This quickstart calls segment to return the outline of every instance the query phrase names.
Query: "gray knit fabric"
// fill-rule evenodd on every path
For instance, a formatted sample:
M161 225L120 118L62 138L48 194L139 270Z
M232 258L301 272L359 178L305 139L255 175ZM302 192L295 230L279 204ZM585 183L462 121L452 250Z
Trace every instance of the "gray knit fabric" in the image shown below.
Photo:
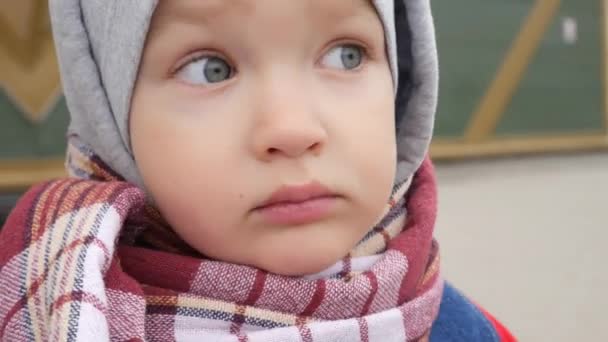
M130 149L130 143L128 131L128 119L131 97L150 21L157 2L156 0L50 0L49 4L54 38L60 66L63 88L71 118L68 135L78 135L83 142L89 145L104 162L127 180L143 187L143 184Z
M58 55L64 91L71 117L68 135L76 135L93 149L106 164L129 181L143 187L130 147L128 116L132 93L150 21L158 0L49 0L54 37ZM401 181L411 176L420 165L427 152L433 128L437 94L438 72L433 23L429 0L372 0L384 25L388 52L396 93L399 80L397 38L395 22L395 1L404 1L410 26L412 67L408 102L403 108L398 107L400 119L398 131L398 162L397 181Z
M427 154L433 131L437 104L439 74L434 25L431 10L430 0L404 0L406 6L411 35L411 48L413 68L411 76L411 92L403 114L403 119L399 124L397 142L398 158L397 181L405 180L413 174L421 164Z
M373 3L376 8L378 14L383 23L387 48L387 54L389 57L389 61L394 82L396 92L398 84L397 61L397 55L396 44L397 44L395 27L394 6L394 0L373 0Z

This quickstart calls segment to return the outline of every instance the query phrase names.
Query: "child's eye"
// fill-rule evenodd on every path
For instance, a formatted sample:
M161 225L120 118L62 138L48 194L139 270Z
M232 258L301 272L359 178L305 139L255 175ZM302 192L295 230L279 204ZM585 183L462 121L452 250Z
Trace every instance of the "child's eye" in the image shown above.
M345 70L354 70L362 64L364 57L364 49L359 46L351 44L346 44L332 48L323 58L321 63L325 66L331 68Z
M226 61L220 57L210 56L197 58L189 62L178 71L178 77L190 84L197 85L206 85L225 81L233 77L234 73L233 67Z

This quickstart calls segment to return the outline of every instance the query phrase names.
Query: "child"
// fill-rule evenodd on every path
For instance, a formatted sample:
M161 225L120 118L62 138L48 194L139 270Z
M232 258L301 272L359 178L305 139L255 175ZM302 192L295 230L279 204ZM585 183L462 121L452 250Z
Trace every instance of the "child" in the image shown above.
M50 0L51 15L66 97L71 114L67 165L72 177L36 186L21 198L0 235L0 335L2 340L159 341L435 341L512 341L503 329L440 278L438 245L432 239L436 208L434 171L426 156L433 125L437 88L437 65L429 0L382 1L354 0L158 0Z

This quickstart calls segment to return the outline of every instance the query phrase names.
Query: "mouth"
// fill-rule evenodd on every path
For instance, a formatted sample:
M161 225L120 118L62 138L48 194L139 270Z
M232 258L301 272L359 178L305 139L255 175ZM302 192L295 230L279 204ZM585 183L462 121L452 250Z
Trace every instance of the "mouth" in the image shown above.
M265 201L261 205L254 208L253 212L261 216L267 223L279 225L300 225L315 222L327 217L331 214L341 196L318 182L314 182L305 185L295 186L283 186L276 191Z

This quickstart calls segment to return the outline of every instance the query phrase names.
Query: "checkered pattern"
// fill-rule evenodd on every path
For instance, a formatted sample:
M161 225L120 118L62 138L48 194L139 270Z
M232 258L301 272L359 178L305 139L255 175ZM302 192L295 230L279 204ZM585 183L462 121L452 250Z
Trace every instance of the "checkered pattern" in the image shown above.
M0 340L17 341L37 340L42 341L261 341L414 341L427 334L438 312L443 284L439 275L438 249L432 238L436 207L435 183L431 164L427 160L415 177L406 197L405 190L409 184L397 186L385 217L348 257L322 274L308 277L284 277L250 267L209 260L190 251L179 251L180 243L151 248L149 243L168 229L156 211L146 206L145 194L133 186L112 178L113 174L89 155L71 153L71 161L80 158L93 164L81 164L80 169L95 170L88 179L66 179L40 185L30 190L20 201L8 220L0 238ZM146 249L137 241L149 231L155 232L146 242ZM401 229L385 229L395 222L401 223ZM409 217L405 221L405 207Z

